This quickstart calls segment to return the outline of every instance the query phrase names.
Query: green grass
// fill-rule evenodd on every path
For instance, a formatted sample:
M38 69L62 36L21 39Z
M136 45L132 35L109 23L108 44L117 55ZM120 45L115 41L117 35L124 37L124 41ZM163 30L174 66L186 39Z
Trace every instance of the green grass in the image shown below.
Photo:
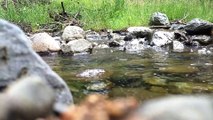
M54 0L51 4L47 5L39 4L34 4L30 6L24 6L17 8L10 4L8 10L6 11L0 8L0 18L3 18L13 22L24 23L30 24L35 28L42 24L48 23L53 21L50 17L49 19L48 10L58 12L62 11L61 10L60 2L63 1L67 12L73 15L80 10L81 16L82 16L81 20L84 24L84 29L94 29L96 30L108 28L109 29L121 29L126 28L130 26L137 26L142 25L147 26L149 22L149 19L152 13L157 11L162 12L167 14L170 20L180 19L187 15L186 22L194 18L199 18L207 20L213 23L213 0Z

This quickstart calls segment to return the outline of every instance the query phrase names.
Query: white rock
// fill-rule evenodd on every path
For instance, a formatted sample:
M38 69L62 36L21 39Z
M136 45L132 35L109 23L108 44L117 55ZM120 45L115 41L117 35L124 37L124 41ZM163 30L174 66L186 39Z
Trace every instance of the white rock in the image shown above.
M92 49L92 43L91 43L88 41L84 39L81 39L77 40L73 40L71 41L66 44L62 44L61 47L61 48L64 53L71 52L77 53L82 52L88 51L91 47Z
M173 41L173 51L179 52L183 52L184 48L183 42L182 44L180 41L175 41L177 40Z
M55 51L59 51L60 49L59 43L52 37L47 33L43 32L44 33L38 33L34 34L31 38L32 44L32 48L37 52L42 52Z
M84 77L88 78L93 77L97 77L103 74L104 72L105 74L105 70L103 69L90 69L86 70L76 76L79 77Z
M75 40L76 39L80 39L84 38L85 33L83 29L77 26L67 26L64 30L63 34L62 35L62 40L67 41Z
M153 34L152 43L157 46L163 46L168 44L171 43L174 38L174 32L160 31L158 31Z
M206 55L211 54L211 51L205 48L200 49L198 50L198 54L202 55Z

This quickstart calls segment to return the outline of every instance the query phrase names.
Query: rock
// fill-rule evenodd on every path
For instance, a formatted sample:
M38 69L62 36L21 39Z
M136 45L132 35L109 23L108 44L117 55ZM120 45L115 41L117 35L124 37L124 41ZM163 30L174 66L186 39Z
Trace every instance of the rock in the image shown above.
M135 37L131 34L129 34L124 37L124 41L130 41Z
M185 26L184 24L172 24L170 28L170 30L183 30Z
M128 32L137 38L142 38L147 37L145 38L150 38L151 34L152 36L153 30L147 27L131 27L127 29Z
M159 68L159 72L163 73L174 74L191 74L199 72L199 69L196 67L181 65L175 65L177 66L173 66L163 67Z
M71 52L74 53L86 52L90 50L92 47L92 43L91 43L88 41L84 39L80 39L78 40L73 40L69 42L66 44L62 44L61 47L62 51L65 53Z
M8 118L5 120L19 120L17 119L26 120L34 120L37 118L48 117L46 116L50 115L53 110L53 108L55 100L55 94L53 90L47 83L44 79L39 77L40 76L26 76L18 80L9 86L9 88L3 93L5 102L4 103L8 106L5 108L1 106L0 111L2 111L6 109L6 111L5 116Z
M152 39L151 43L155 45L161 47L159 46L164 46L172 42L173 39L174 41L174 32L159 31L158 31L154 33Z
M48 34L44 32L45 33L38 33L34 34L31 38L32 44L33 49L37 52L46 52L59 51L60 49L59 43L52 37Z
M88 31L86 34L86 40L91 41L97 41L101 40L101 38L100 34L94 31Z
M109 43L109 47L117 47L121 46L119 42L114 40L110 42Z
M34 52L31 46L30 42L31 41L27 39L25 35L18 27L3 20L0 20L0 69L1 67L0 74L0 86L1 88L6 86L12 82L23 76L28 75L37 75L44 78L55 91L57 96L56 98L57 102L61 102L64 103L69 104L73 102L72 96L68 87L62 78L61 78L54 72L51 69L42 59L39 55Z
M79 74L77 74L77 77L83 77L87 78L94 77L98 77L104 74L105 72L105 70L103 69L90 69L86 70L82 72Z
M112 39L115 40L119 40L117 41L121 40L125 40L124 39L125 36L123 36L117 33L111 33Z
M138 111L138 115L140 119L147 120L212 120L213 118L213 110L212 103L213 105L212 97L204 96L171 96L173 97L168 97L164 98L156 99L146 102Z
M133 40L126 43L125 47L125 51L128 52L132 52L130 53L135 52L138 53L136 52L141 52L141 50L144 50L144 45L140 43L142 42L140 41L144 41L144 38L140 39L133 39Z
M191 40L187 37L185 32L179 31L174 31L174 39L182 42L189 43L190 43Z
M198 50L198 54L203 55L210 55L212 52L206 48L203 48Z
M65 41L69 41L79 39L83 39L84 37L85 32L84 31L83 29L77 26L67 26L64 30L62 35L62 39Z
M189 35L211 35L211 32L213 28L213 23L211 23L207 21L197 18L194 19L189 22L188 22L184 28Z
M94 81L96 82L92 82L86 85L86 89L90 91L101 91L108 90L110 87L110 83L108 83L101 81Z
M156 12L152 14L150 21L150 25L169 25L170 23L168 18L166 14L158 12Z
M200 45L204 45L205 46L209 45L213 43L213 39L210 38L212 37L205 35L193 35L192 37L191 35L191 40L194 41L198 41Z
M183 52L184 50L184 44L179 41L175 41L177 40L173 41L173 51L178 52Z
M96 46L93 48L99 49L103 49L110 48L108 45L104 44L100 44Z

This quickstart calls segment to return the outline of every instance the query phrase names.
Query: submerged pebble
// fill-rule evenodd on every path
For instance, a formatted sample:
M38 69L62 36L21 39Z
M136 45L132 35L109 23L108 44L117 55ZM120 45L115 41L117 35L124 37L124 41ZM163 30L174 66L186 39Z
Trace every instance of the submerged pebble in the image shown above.
M98 77L104 74L105 72L105 70L103 69L90 69L86 70L82 72L79 74L77 74L77 77L82 77L89 78L94 77Z

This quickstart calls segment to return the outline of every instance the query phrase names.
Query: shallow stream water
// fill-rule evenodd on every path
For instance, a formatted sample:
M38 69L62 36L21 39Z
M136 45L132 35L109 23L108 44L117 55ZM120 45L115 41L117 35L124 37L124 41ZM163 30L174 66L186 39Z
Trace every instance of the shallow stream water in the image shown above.
M57 55L45 56L43 58L52 68L55 71L64 79L69 86L74 98L75 103L77 103L83 99L87 94L94 93L98 93L106 95L111 98L120 97L126 97L131 96L135 97L139 100L142 101L153 98L167 95L178 94L209 94L213 93L213 55L201 55L194 52L183 52L181 53L163 50L146 49L140 53L134 54L127 53L120 51L109 49L104 49L93 52L93 54L89 54L70 56L61 56ZM88 69L102 69L106 72L96 77L90 78L86 78L80 77L77 75ZM96 86L97 89L92 88Z

